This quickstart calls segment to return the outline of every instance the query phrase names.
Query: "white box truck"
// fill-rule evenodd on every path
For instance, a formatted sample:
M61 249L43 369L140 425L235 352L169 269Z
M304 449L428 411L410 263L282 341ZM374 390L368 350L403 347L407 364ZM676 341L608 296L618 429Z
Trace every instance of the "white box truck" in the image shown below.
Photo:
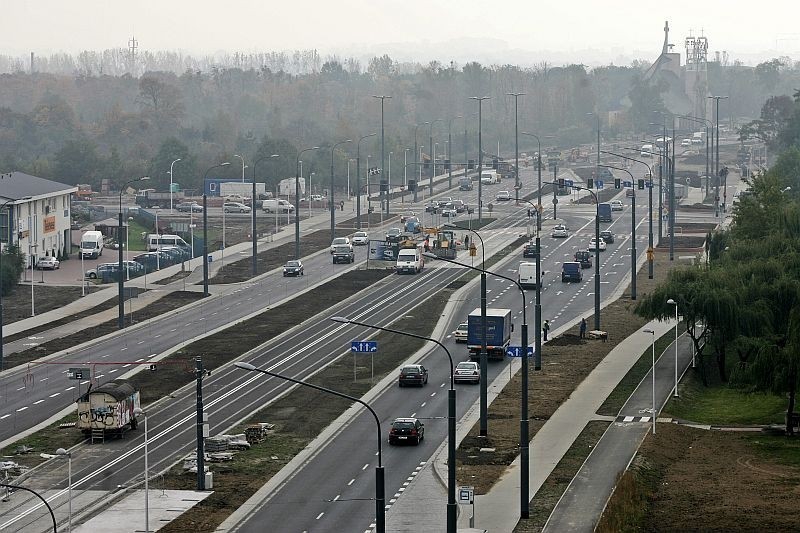
M100 231L87 231L81 236L80 253L83 258L97 258L101 256L104 248L103 236Z

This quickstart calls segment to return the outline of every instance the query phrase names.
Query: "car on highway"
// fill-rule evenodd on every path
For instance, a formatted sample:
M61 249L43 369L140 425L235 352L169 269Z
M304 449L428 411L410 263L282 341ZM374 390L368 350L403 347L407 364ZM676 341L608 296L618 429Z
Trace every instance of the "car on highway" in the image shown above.
M602 251L606 250L606 243L602 238L598 241L596 238L592 237L588 246L589 251L594 251L598 249Z
M624 206L622 201L620 200L612 200L610 203L612 212L613 211L622 211L624 210Z
M578 262L563 262L562 265L562 274L561 278L562 282L582 282L583 276L581 266Z
M477 384L480 383L480 369L477 362L466 361L464 362L459 362L454 370L454 374L453 375L455 383L465 382Z
M238 202L227 202L223 204L223 211L226 213L234 213L232 212L241 213L249 213L252 209L250 207L242 203Z
M681 142L681 146L684 147L691 146L692 144L692 140L687 138L683 138Z
M428 371L423 365L417 364L408 364L410 365L405 365L401 368L398 381L400 388L409 385L415 385L424 386L428 381Z
M399 228L390 228L385 235L385 241L391 243L396 243L401 241L403 236L403 231Z
M454 341L458 343L459 342L467 342L468 328L468 322L464 322L459 324L457 328L453 332Z
M355 254L351 246L342 245L340 246L336 246L334 251L332 255L332 260L333 264L341 263L352 264L355 260Z
M586 250L582 250L578 251L574 254L574 261L579 263L582 269L591 268L592 266L592 254Z
M523 249L523 258L536 258L536 245L534 241L529 241Z
M614 239L615 237L612 231L610 230L603 230L599 233L600 237L606 244L610 244L614 243Z
M462 200L454 200L452 203L454 208L456 209L457 213L473 213L475 208L472 208Z
M321 195L317 194L313 194L310 196L310 200L313 202L323 202L327 199Z
M388 441L391 446L403 442L411 442L417 445L424 439L424 424L416 418L407 417L397 418L391 423Z
M442 208L441 211L441 216L444 217L449 218L453 218L457 217L457 210L451 205L453 204L448 204L448 205Z
M330 253L333 254L336 246L346 245L352 247L349 237L336 237L332 242L330 248Z
M369 241L369 237L367 232L362 231L358 231L352 236L351 243L354 245L367 245Z
M631 197L635 197L635 190L632 188L627 188L626 191L626 197L631 198Z
M36 269L40 270L44 270L46 269L51 270L55 270L60 268L60 263L55 257L51 256L46 256L39 259L36 265Z
M283 267L283 277L294 276L304 276L304 267L302 261L298 260L289 260Z
M439 206L438 202L434 201L426 203L425 206L425 212L428 213L436 213L439 207Z
M509 191L499 191L496 195L496 201L510 201L512 198Z
M568 229L565 225L561 224L557 224L559 225L554 226L552 230L551 236L554 238L565 238L569 236Z
M200 213L203 212L203 206L195 202L184 202L177 204L176 209L180 212L196 212Z

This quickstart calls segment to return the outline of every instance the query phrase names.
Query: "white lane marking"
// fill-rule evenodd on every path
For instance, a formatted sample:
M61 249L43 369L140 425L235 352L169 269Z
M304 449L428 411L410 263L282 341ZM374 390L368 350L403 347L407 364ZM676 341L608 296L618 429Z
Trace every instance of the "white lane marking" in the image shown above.
M44 377L46 378L41 378L40 381L45 381L49 379L49 377Z
M140 362L144 360L144 358L138 358L140 359L136 359L135 362Z
M114 373L118 371L118 369L112 369L108 371L109 374Z
M355 479L351 479L349 483L346 485L351 486L355 481Z
M126 368L132 365L130 364L126 364L121 366L123 367L121 368Z
M33 405L37 405L45 401L44 399L41 399L35 402L33 402Z
M76 388L75 386L72 386L67 388L66 387L65 392L68 391L72 390Z
M90 383L90 381L88 380L83 380L85 381L81 381L80 384L82 385Z
M52 398L57 396L60 395L60 392L58 392L53 394L52 394L48 397Z
M425 406L427 402L423 402L420 406L421 407L425 407Z
M413 419L416 415L416 412L415 412L411 414L411 416Z
M316 520L320 520L321 518L324 514L324 512L321 512L316 518Z
M0 416L0 420L4 419L12 415L9 414L4 414L6 415Z
M430 396L433 397L438 393L436 392L432 392Z
M369 467L369 463L365 464L362 468L362 471L365 470Z
M120 351L125 351L129 348L126 347L122 347L124 348L120 348Z
M142 340L138 342L136 343L138 344L142 344L146 341Z
M21 387L15 390L20 391L25 389L25 387L24 387L25 386Z
M106 355L102 355L101 358L105 358L109 357L110 354L104 354Z
M341 496L340 494L336 494L338 495L332 500L334 501L338 501Z
M16 410L18 412L20 412L28 409L28 406L23 406L25 407L22 407Z

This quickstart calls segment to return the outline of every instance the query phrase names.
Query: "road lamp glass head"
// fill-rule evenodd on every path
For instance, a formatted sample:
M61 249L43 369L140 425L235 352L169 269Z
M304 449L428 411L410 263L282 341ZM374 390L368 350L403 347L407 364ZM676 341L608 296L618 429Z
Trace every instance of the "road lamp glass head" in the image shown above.
M329 318L329 320L340 323L348 323L352 322L348 318L340 316L334 316Z
M675 300L670 298L671 299L668 299L666 303L670 305L677 305L677 304Z
M249 363L241 361L233 363L235 364L233 365L244 370L252 371L256 370L256 367Z

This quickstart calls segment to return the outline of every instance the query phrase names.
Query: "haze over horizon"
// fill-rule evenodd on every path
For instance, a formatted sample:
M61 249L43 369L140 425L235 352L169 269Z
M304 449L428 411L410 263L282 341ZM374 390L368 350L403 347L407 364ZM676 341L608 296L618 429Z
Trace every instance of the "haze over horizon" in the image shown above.
M669 21L671 45L683 56L686 36L707 36L710 61L725 50L729 60L751 65L779 56L800 60L800 35L791 16L775 16L795 12L795 4L786 0L770 0L747 12L743 23L743 10L718 2L672 1L667 9L657 5L642 9L642 3L625 0L603 5L587 0L540 5L522 0L508 0L500 5L479 0L394 1L390 0L343 0L333 3L311 0L301 11L296 4L270 4L254 0L242 0L230 4L227 12L208 0L173 0L168 3L146 0L130 6L98 0L67 3L57 0L8 0L4 6L4 29L0 42L0 50L9 55L66 53L127 47L130 37L136 37L140 51L178 51L196 56L238 52L273 52L315 49L323 56L366 58L386 54L398 61L457 63L472 61L493 64L581 63L592 66L610 64L625 65L637 59L653 61L662 50L664 21Z

